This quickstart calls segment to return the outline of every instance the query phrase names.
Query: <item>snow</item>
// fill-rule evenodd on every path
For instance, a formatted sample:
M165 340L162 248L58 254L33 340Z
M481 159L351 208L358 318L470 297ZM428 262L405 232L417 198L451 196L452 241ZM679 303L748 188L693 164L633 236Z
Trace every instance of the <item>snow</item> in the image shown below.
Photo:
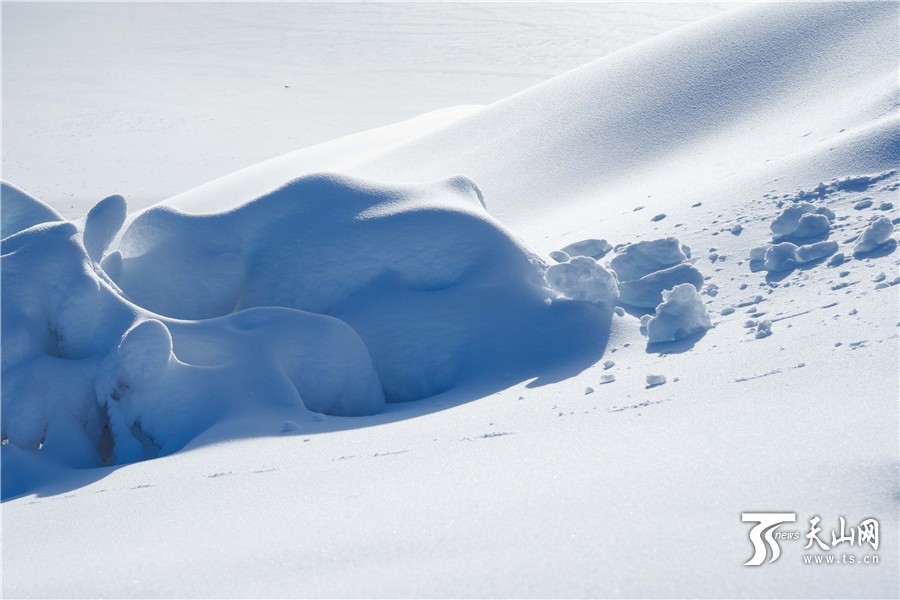
M689 22L729 10L731 6L708 1L685 5L574 4L563 8L549 4L453 4L307 3L164 5L138 3L99 6L80 2L51 7L24 3L6 5L3 17L4 58L3 175L71 218L79 218L103 196L120 193L137 210L247 166L304 147L409 119L444 107L471 106L421 121L392 139L396 141L455 118L614 51ZM356 139L351 148L334 154L342 159L372 153L365 140ZM463 173L427 178L432 181Z
M642 320L642 324L646 329L649 343L670 342L689 337L705 331L713 326L708 311L695 287L689 283L682 283L662 292L662 302L657 306L653 315L648 315Z
M624 282L619 287L620 294L619 300L622 304L638 308L647 308L652 309L662 302L664 290L670 290L679 285L687 284L698 290L703 286L703 275L696 267L690 264L680 264L675 266L653 272L638 279Z
M0 212L1 225L0 234L3 238L37 224L62 220L61 216L49 206L8 182L4 181L0 183L0 200L4 209Z
M859 241L854 247L853 252L854 256L858 256L873 252L887 245L896 245L896 241L892 237L894 230L894 225L891 220L886 217L878 217L869 224L863 232Z
M681 263L688 258L677 239L672 237L668 238L638 242L625 247L610 260L610 267L616 274L620 282L634 281L653 273Z
M797 248L796 253L797 262L801 264L808 263L832 256L836 252L839 247L838 243L834 241L823 241L801 246Z
M830 221L836 216L825 207L817 207L812 204L805 202L784 209L772 222L770 226L775 241L790 239L794 241L827 235L830 230Z
M652 374L646 376L646 381L647 387L655 387L660 386L665 384L667 380L666 376L662 375L656 375Z
M772 321L768 319L757 322L755 329L755 338L760 339L768 336L772 334Z
M414 188L381 187L334 176L313 176L293 181L277 191L229 213L191 217L163 207L145 212L122 234L118 275L113 281L97 264L125 219L125 202L119 195L105 199L90 211L82 227L66 222L35 226L3 240L4 328L21 343L12 356L4 349L4 440L53 460L81 466L127 463L174 452L220 420L227 410L262 411L265 404L344 416L379 413L384 402L428 398L471 380L487 380L501 372L533 373L568 358L571 349L600 351L617 292L614 276L585 256L547 269L548 281L577 299L603 304L604 309L554 303L544 284L544 264L515 241L485 213L475 185L460 179ZM54 388L37 395L29 391L31 378L39 374L50 379ZM9 488L21 465L4 464L4 483ZM583 260L595 266L586 282L579 275ZM548 343L550 334L565 337L565 347ZM80 432L77 422L93 423ZM65 361L85 358L78 366Z
M635 45L480 109L451 110L292 152L181 194L148 211L131 211L111 242L122 215L119 200L106 200L84 221L51 194L3 202L3 595L56 597L385 596L895 597L898 584L897 511L898 386L896 209L874 209L897 200L897 5L890 3L793 3L739 8ZM795 511L801 537L816 514L827 536L839 519L878 518L883 536L878 565L863 570L802 565L803 541L782 540L779 560L757 567L742 566L753 552L741 511ZM665 290L646 323L717 323L674 342L647 344L636 310L613 307L613 288L674 268L702 272L702 281ZM819 237L767 240L777 215L804 202L813 206L809 228ZM581 240L604 240L617 249L597 259L551 253ZM784 241L781 271L760 271L757 264ZM285 94L302 90L301 78L276 77L272 84ZM384 385L418 400L383 404ZM446 17L439 10L421 38L433 39ZM852 251L863 240L888 242L862 255ZM834 248L846 257L838 270L825 264ZM398 91L411 96L424 79L412 77ZM150 180L168 170L138 162ZM411 8L404 32L428 9ZM379 93L360 94L377 107Z
M567 245L560 250L570 256L587 256L597 260L603 257L613 249L612 245L605 239L586 239Z
M619 295L619 287L614 273L604 268L593 259L585 256L577 256L564 262L550 266L546 272L546 280L551 289L556 291L565 297L595 303L611 312Z

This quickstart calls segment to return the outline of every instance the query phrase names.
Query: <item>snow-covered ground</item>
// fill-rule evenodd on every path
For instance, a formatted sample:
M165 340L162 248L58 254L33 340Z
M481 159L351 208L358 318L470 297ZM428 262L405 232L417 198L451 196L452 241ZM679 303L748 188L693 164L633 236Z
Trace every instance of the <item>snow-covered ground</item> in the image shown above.
M729 10L733 5L706 1L679 5L660 3L369 3L365 2L207 3L4 3L2 8L3 92L3 176L57 208L65 217L81 217L99 199L114 193L126 195L133 208L141 208L251 164L321 141L396 122L444 107L490 103L604 55L677 26Z
M900 482L897 207L900 203L897 3L744 6L642 41L484 107L452 108L290 152L129 214L121 197L110 197L73 223L22 191L3 187L3 596L222 596L897 597ZM748 567L756 547L742 513L793 513L768 542L770 562ZM879 544L841 542L840 518L860 536L866 519L878 520ZM808 538L818 524L827 552ZM438 10L431 25L439 31L448 17Z

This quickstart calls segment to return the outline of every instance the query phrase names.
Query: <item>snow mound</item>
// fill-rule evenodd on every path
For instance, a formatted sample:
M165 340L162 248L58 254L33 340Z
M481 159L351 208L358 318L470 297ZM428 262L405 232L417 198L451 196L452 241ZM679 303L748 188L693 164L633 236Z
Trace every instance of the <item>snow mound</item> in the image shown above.
M51 222L31 227L2 241L3 336L2 355L2 437L4 442L27 451L40 451L42 461L78 468L129 462L176 451L225 415L245 415L267 410L288 410L301 417L313 410L338 415L372 414L380 410L385 398L367 350L357 334L339 319L280 308L261 308L207 321L180 321L155 315L128 301L88 255L85 245L88 230L69 222ZM11 463L4 459L4 488L26 462Z
M546 281L551 288L567 298L595 303L611 310L619 296L619 289L615 274L603 267L592 258L585 256L577 256L564 262L548 267L546 274Z
M877 218L868 225L861 235L860 239L853 249L854 256L859 256L867 254L891 244L895 245L896 241L892 237L894 230L894 224L889 218L881 216Z
M277 306L336 316L350 325L364 340L390 402L424 398L448 390L460 380L495 370L515 371L523 366L520 356L527 355L531 369L553 361L558 344L539 351L539 340L557 330L574 330L579 319L595 323L581 333L572 331L574 348L598 347L604 314L591 307L547 306L553 296L543 279L547 265L519 243L485 211L479 189L468 179L456 178L432 185L382 187L346 177L317 175L297 179L239 208L219 214L190 215L162 206L141 214L124 233L118 249L122 256L121 272L115 282L131 300L155 313L181 319L211 318L254 307ZM569 296L601 302L615 288L578 292L566 287Z
M99 202L82 222L61 221L25 197L10 228L46 219L2 240L2 440L17 451L4 453L3 482L23 481L37 451L41 463L80 468L127 463L175 452L217 422L270 415L276 423L321 420L321 415L352 416L375 414L389 401L429 397L466 382L505 375L534 376L558 364L595 360L603 352L615 297L615 278L590 259L602 284L583 296L604 307L557 299L544 278L547 266L487 215L475 184L460 178L429 186L386 188L344 178L320 175L293 181L274 192L227 213L189 216L164 207L145 212L126 229L116 250L109 250L126 218L125 199L115 195Z
M642 319L642 324L646 329L649 343L670 342L689 337L707 330L713 326L707 310L697 289L689 283L684 283L662 293L663 301L657 308L654 315L645 315Z

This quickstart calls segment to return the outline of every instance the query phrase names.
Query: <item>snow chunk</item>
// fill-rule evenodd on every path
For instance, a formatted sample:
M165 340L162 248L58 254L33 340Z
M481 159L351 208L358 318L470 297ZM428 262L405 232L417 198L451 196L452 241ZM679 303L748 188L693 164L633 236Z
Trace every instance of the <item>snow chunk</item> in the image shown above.
M650 388L660 386L666 383L667 379L665 375L656 375L652 374L646 376L647 388Z
M576 256L568 261L551 266L547 269L545 277L550 288L571 299L593 302L611 309L619 296L619 290L615 275L603 267L592 258L584 256Z
M838 248L838 243L834 241L823 241L801 246L796 250L796 256L798 263L806 263L821 259L830 256L836 252Z
M790 242L784 242L770 246L766 251L764 259L763 268L770 272L778 272L792 269L797 266L797 246Z
M600 259L612 250L612 246L606 239L586 239L566 246L561 250L570 256L587 256L595 259Z
M830 233L830 222L834 217L834 213L825 207L817 207L810 203L803 202L789 207L783 210L770 225L773 237L776 241L788 238L795 239L803 239L821 236Z
M689 284L698 290L703 286L703 275L696 267L690 264L683 263L672 267L654 272L639 279L621 283L619 287L620 295L619 300L622 304L642 308L655 308L662 300L664 290L672 289L681 284Z
M894 226L892 222L889 218L883 216L876 219L870 223L861 236L860 240L854 248L853 252L854 256L857 256L872 252L894 241L891 237L894 231Z
M688 337L711 328L712 324L707 309L695 287L688 283L684 283L662 293L663 301L657 308L654 316L645 316L646 321L641 321L645 324L649 343L668 342Z
M605 374L601 376L600 380L600 384L608 384L614 382L616 379L615 375L611 374Z
M771 245L764 245L766 246L755 247L750 250L749 257L750 262L761 262L765 260L765 255Z
M669 237L650 241L643 241L628 245L616 254L610 261L610 267L615 273L620 282L636 280L649 274L684 262L688 257L676 238Z

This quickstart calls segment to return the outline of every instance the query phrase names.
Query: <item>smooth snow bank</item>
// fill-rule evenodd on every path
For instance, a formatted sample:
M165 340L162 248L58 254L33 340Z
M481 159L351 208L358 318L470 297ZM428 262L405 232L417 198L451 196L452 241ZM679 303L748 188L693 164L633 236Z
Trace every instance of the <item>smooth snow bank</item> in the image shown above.
M532 240L543 239L539 231L551 221L557 225L576 220L580 210L614 207L652 195L653 212L671 214L678 198L688 203L697 186L706 186L711 174L759 168L767 160L823 145L822 153L836 145L829 138L856 135L858 127L891 112L896 98L896 6L890 3L768 3L740 9L670 32L602 58L441 127L386 148L353 165L316 164L317 170L334 170L382 181L433 181L462 173L478 182L489 201L490 213ZM253 180L257 191L270 189L302 172L306 158L300 150L293 169L291 154L172 198L171 205L190 211L207 211L220 206L236 206L252 198L242 181ZM790 114L790 119L772 119L773 114Z
M657 306L654 315L646 315L642 320L642 324L646 329L649 343L671 342L698 334L711 328L712 324L708 311L695 287L688 283L678 284L672 289L662 292L662 303Z
M109 248L126 218L125 199L116 195L103 200L79 223L53 220L26 228L3 239L2 437L10 444L58 464L80 467L129 462L173 452L221 419L286 411L295 419L310 419L309 412L346 416L376 414L386 399L398 401L430 397L468 381L535 376L563 361L571 368L601 355L615 297L599 306L557 299L544 278L547 265L513 239L509 233L487 215L475 184L461 177L431 186L387 187L322 174L292 181L274 192L231 212L193 217L164 207L145 212L127 228L116 251ZM21 453L4 453L4 495L20 488L5 483L25 469ZM36 201L20 194L5 202L12 214L35 215ZM10 228L24 228L34 217L11 221Z

